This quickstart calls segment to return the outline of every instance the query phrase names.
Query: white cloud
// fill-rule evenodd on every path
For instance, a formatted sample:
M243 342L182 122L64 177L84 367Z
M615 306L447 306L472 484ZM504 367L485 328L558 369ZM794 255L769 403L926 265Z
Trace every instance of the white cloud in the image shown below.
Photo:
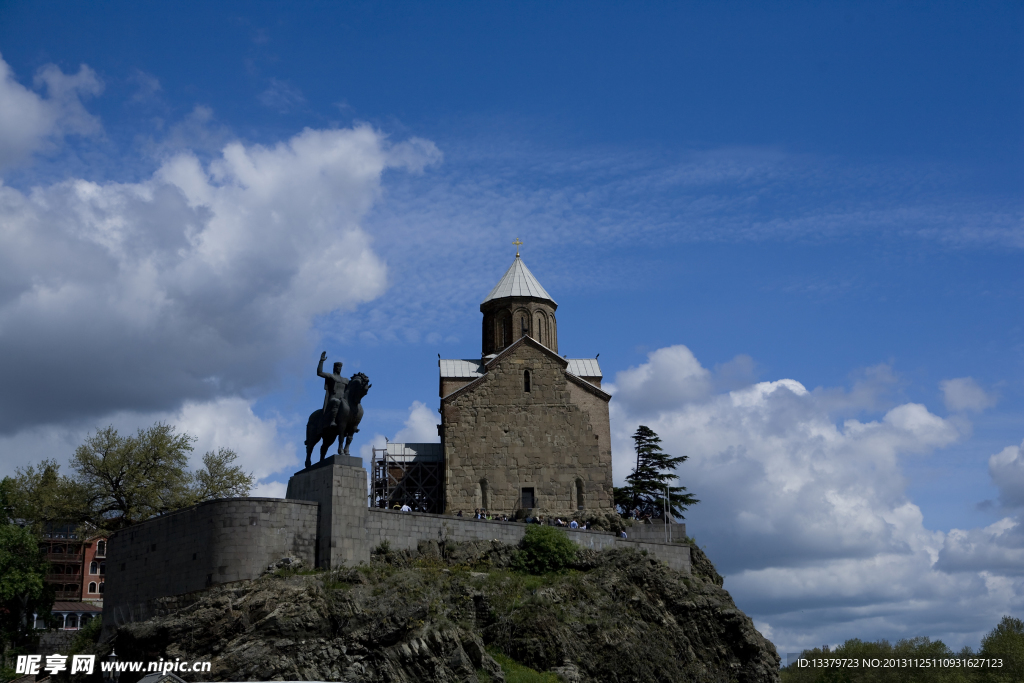
M991 456L989 460L989 470L992 481L1000 492L999 501L1005 508L1019 508L1024 507L1024 442L1019 446L1010 446Z
M271 481L258 483L250 492L248 496L253 497L280 498L285 498L287 491L287 484L283 482Z
M439 423L439 417L436 411L432 410L423 403L415 400L409 410L409 415L404 424L404 428L397 432L393 440L398 443L434 443L439 442L437 427Z
M653 408L671 408L705 397L711 389L711 373L702 367L687 347L678 345L659 349L648 354L648 363L619 373L615 383L615 391L625 409L643 411Z
M792 378L758 383L724 393L706 390L707 372L684 346L673 346L650 353L647 363L618 374L613 385L612 416L616 482L621 482L632 465L630 434L642 423L661 435L666 452L691 458L678 469L683 484L702 501L687 513L688 532L699 540L727 579L726 585L741 607L761 623L770 624L774 642L785 651L856 637L933 635L952 643L973 643L1008 610L1024 606L1024 585L1011 566L1023 544L1015 546L1016 525L946 534L928 529L920 509L907 496L900 460L911 454L926 454L962 438L957 425L912 402L892 406L873 419L835 419L834 411L876 409L893 378L888 368L866 371L850 391L835 389L808 390ZM1001 467L1018 466L1006 450L993 460ZM987 545L972 559L963 556L983 542Z
M93 70L83 64L76 74L68 75L52 64L42 67L35 76L34 85L37 90L46 90L45 97L21 85L6 62L0 57L0 170L15 165L46 145L49 140L67 134L93 135L101 132L102 128L98 119L88 113L81 103L81 97L98 95L104 87Z
M283 113L306 102L301 90L287 82L271 77L269 87L259 95L259 101L265 106Z
M5 358L0 374L5 389L0 404L0 432L76 417L98 416L129 408L143 413L175 410L187 400L205 402L270 384L272 368L304 342L317 316L348 310L381 294L387 283L386 270L359 223L379 196L382 173L391 166L420 170L431 159L419 159L406 147L392 160L392 147L381 133L365 125L353 128L322 131L309 129L272 147L228 143L217 158L205 166L189 152L170 157L150 178L138 183L96 183L76 178L27 192L0 186L0 352ZM77 388L72 399L53 401L52 385L65 381L67 369L74 368ZM431 144L418 142L412 148L431 154Z
M996 404L996 398L982 389L972 377L964 377L940 381L940 385L947 410L951 412L980 412Z
M159 97L158 93L162 92L162 87L158 78L153 75L136 68L128 78L128 81L135 85L137 89L131 98L131 102L138 104L148 104L157 102Z
M1024 576L1024 530L1019 519L1005 518L985 528L965 530L953 529L948 534L940 554L938 566L945 571L954 572L985 572L994 574Z
M236 464L254 475L257 480L263 480L273 475L289 475L304 466L299 456L301 452L304 458L303 444L291 442L282 443L278 430L278 421L274 419L260 419L253 411L251 402L235 397L226 397L203 403L187 401L180 410L166 418L166 422L175 425L180 432L186 432L196 437L191 462L193 468L202 467L202 455L209 451L215 451L222 447L234 450L239 456Z

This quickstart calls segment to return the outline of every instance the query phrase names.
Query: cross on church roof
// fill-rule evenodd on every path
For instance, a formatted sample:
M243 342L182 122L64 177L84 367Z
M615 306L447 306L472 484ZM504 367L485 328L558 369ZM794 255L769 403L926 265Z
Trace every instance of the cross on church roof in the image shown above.
M515 245L517 249L516 257L518 258L520 256L519 252L519 248L523 243L518 237L513 241L513 245Z

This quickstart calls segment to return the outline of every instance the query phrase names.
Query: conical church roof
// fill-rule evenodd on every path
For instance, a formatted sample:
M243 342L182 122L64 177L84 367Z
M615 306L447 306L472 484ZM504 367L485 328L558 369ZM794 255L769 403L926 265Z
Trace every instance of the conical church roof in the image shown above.
M513 263L498 283L482 303L486 303L492 300L509 297L529 297L549 300L554 303L554 301L531 272L517 255Z

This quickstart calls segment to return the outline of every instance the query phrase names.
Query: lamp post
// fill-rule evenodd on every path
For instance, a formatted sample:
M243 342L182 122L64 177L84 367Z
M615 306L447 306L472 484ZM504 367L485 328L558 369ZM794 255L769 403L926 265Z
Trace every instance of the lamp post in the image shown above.
M670 508L669 493L669 488L666 484L665 495L665 508L663 521L664 523L666 535L666 543L670 543L670 529L668 525L669 521L669 512Z
M107 658L108 668L102 672L104 683L117 683L120 673L116 668L117 660L116 652L112 649L111 653Z

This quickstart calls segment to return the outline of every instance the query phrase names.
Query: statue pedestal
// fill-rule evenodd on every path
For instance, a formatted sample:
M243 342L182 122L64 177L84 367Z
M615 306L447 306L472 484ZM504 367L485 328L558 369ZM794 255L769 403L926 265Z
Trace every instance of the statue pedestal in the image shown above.
M286 498L318 502L319 508L316 565L327 570L345 565L352 566L370 560L370 550L366 532L367 502L368 498L367 475L360 458L342 455L335 455L298 472L289 479Z

